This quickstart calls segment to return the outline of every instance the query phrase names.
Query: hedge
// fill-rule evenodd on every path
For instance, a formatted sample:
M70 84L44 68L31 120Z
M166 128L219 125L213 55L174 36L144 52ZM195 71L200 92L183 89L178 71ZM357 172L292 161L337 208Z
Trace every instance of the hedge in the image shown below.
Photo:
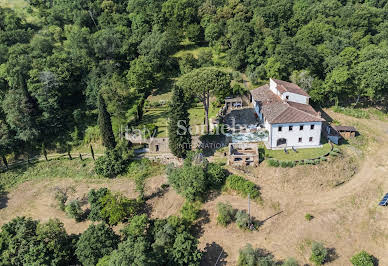
M252 199L256 199L260 198L260 193L258 187L252 182L240 176L236 175L229 175L226 180L225 187L226 189L230 189L235 191L239 194L247 198L248 194L249 194Z

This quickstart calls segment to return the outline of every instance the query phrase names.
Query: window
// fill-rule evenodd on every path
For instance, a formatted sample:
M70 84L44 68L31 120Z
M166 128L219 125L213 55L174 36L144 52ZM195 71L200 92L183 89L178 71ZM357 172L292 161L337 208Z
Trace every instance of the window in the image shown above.
M286 96L287 101L289 98L289 96Z
M310 127L312 131L313 130L315 125L311 125Z
M159 145L156 145L155 148L156 148L156 152L160 151L159 150Z
M300 137L298 140L299 144L300 143L302 142L302 138Z
M278 130L280 133L282 131L282 127L279 127Z
M313 141L313 137L309 137L309 142L312 142Z
M302 124L300 127L301 132L303 130L304 126Z
M289 131L292 131L293 130L293 126L289 126Z

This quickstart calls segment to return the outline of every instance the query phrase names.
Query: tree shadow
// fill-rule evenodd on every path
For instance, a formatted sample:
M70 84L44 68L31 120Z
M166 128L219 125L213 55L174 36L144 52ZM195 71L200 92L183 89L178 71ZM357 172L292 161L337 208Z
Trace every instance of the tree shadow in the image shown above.
M9 198L8 197L8 192L4 191L1 186L0 188L0 209L2 209L7 207Z
M203 226L208 223L210 222L210 215L208 211L203 209L201 211L200 209L199 217L195 224L193 225L193 229L197 238L201 237L204 233L204 231Z
M159 186L158 190L150 194L151 195L144 196L144 200L147 201L152 199L156 197L161 197L165 195L165 192L166 194L169 190L169 187L162 188L160 187Z
M378 258L374 257L376 256L371 255L373 264L374 266L378 266L379 265L379 261Z
M334 261L339 258L339 255L337 253L335 248L328 248L327 250L328 252L326 262L330 262L329 263Z
M225 259L229 256L228 255L220 245L214 242L210 243L212 244L207 243L204 249L204 256L203 256L200 264L201 266L212 265L218 266L225 265L228 263Z

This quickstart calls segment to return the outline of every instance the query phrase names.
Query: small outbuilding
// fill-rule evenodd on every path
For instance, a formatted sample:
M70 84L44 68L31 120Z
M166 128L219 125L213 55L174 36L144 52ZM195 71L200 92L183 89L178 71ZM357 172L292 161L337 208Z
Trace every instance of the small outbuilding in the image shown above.
M226 98L225 101L225 106L228 108L226 109L232 108L230 109L239 108L243 107L243 101L241 97L239 95L238 97L232 98Z
M351 126L332 126L334 130L338 132L344 139L354 138L357 135L357 131L355 127Z

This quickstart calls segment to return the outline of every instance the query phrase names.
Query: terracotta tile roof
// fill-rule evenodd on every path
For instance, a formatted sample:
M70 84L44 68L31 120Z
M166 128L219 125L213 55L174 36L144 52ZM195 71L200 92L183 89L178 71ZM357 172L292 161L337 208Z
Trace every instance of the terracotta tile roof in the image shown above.
M275 79L271 79L278 85L277 87L280 92L283 93L287 91L288 92L302 95L308 97L310 97L304 90L297 85L296 84L280 80Z
M251 91L252 96L254 100L259 102L261 106L261 110L266 120L271 124L282 123L314 122L318 122L325 121L310 105L306 104L297 103L289 101L283 101L280 97L276 95L269 89L269 85L267 84Z
M304 104L288 101L286 102L292 107L296 108L300 110L308 113L315 116L319 116L318 112L316 112L312 106L308 104Z
M321 122L325 121L324 119L318 116L312 115L306 112L301 110L294 107L292 107L287 104L288 108L282 112L275 118L273 120L269 121L271 124L290 123L311 122Z
M267 84L250 91L253 98L255 100L264 104L264 103L275 102L282 102L282 100L269 89L269 84Z

